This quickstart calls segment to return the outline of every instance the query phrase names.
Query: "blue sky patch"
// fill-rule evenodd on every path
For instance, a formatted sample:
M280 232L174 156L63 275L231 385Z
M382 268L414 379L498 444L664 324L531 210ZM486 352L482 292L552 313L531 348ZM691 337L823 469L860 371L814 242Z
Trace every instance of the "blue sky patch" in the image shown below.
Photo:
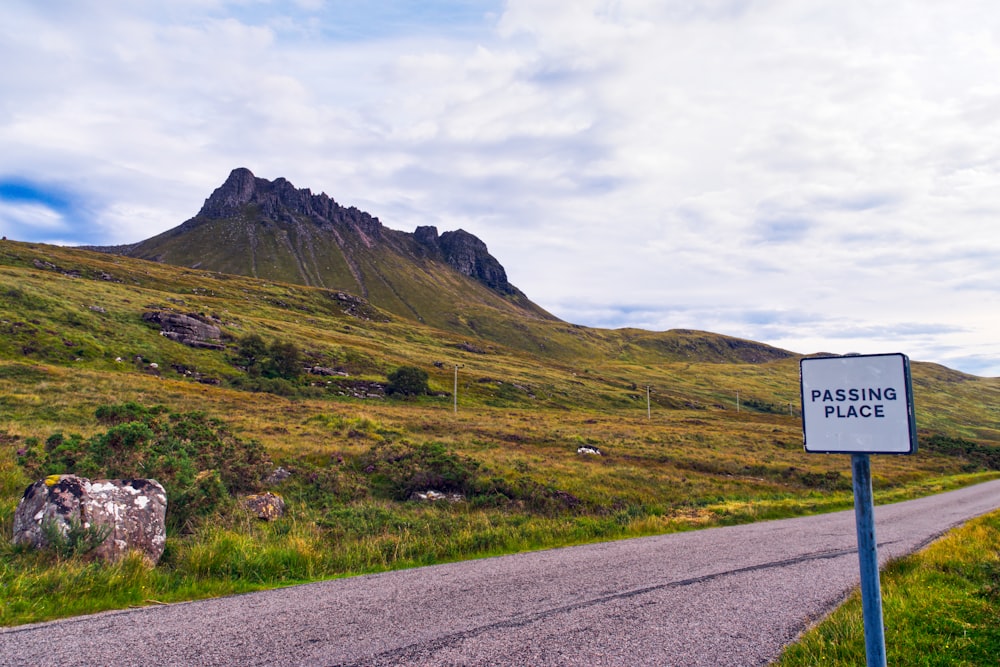
M55 188L48 188L25 180L13 179L0 179L0 199L12 203L37 203L59 212L65 212L70 208L69 197Z
M81 212L87 209L78 195L56 185L45 184L18 177L0 178L0 234L15 240L68 243L95 243L93 236L90 232L91 228L81 216Z
M431 0L417 3L406 0L386 0L376 3L366 3L353 0L332 0L320 3L314 8L307 3L297 7L291 4L236 6L225 7L226 15L234 15L249 23L270 23L275 19L289 20L306 28L309 33L321 35L325 38L343 42L357 42L427 34L446 34L453 35L457 32L476 32L491 28L503 9L503 2L496 0Z

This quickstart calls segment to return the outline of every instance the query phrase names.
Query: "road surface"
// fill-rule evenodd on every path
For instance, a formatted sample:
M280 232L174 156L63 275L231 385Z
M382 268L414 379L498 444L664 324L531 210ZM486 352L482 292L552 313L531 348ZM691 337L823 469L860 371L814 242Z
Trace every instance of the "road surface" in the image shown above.
M0 665L539 665L666 665L747 666L768 664L812 622L833 609L860 580L853 511L529 553L345 579L212 600L108 613L0 630ZM881 562L916 551L950 528L1000 506L999 480L940 495L876 508L877 537Z

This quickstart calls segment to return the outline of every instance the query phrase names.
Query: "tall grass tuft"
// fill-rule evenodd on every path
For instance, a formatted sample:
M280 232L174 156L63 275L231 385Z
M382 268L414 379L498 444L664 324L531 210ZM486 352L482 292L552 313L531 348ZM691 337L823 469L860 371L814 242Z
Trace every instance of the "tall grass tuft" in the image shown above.
M327 572L325 548L319 532L305 524L292 523L287 519L275 524L265 524L250 531L239 531L229 527L204 527L196 537L181 547L171 559L171 564L177 572L196 579L211 579L231 582L235 585L256 584L273 585L313 580Z
M113 564L104 564L77 557L53 559L52 555L40 553L24 553L18 558L16 564L10 558L0 558L0 626L121 608L146 603L157 590L161 590L164 576L151 568L141 555L133 554Z

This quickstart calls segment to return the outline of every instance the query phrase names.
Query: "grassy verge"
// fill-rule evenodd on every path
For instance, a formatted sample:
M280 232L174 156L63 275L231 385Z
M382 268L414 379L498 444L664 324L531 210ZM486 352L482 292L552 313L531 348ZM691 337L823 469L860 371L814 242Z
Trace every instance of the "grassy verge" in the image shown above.
M165 554L157 568L150 568L137 558L110 565L91 562L84 556L59 557L51 553L32 552L10 544L6 539L0 542L0 625L8 626L126 607L213 597L330 578L524 551L842 509L850 504L849 494L833 494L825 498L817 494L799 498L730 501L658 514L627 508L605 514L540 516L507 508L473 508L466 503L429 505L369 499L322 511L297 502L288 516L271 523L259 522L233 505L189 534L169 537ZM968 475L910 486L909 494L918 495L983 480L983 475ZM0 514L0 527L8 534L13 504L6 504ZM891 496L908 495L904 489L895 489Z
M921 552L890 564L882 574L883 609L888 663L897 666L964 665L997 665L1000 652L1000 512L994 512L956 529ZM827 619L806 633L800 642L788 648L776 665L783 667L826 665L856 666L865 664L865 646L860 595L856 593Z

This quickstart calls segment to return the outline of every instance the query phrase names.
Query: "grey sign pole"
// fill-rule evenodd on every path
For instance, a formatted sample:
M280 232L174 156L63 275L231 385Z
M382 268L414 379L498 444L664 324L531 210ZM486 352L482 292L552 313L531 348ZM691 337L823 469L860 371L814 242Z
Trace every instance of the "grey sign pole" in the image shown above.
M860 575L867 663L868 667L886 667L886 651L883 618L874 517L874 506L872 492L870 461L869 454L852 454L852 469Z

